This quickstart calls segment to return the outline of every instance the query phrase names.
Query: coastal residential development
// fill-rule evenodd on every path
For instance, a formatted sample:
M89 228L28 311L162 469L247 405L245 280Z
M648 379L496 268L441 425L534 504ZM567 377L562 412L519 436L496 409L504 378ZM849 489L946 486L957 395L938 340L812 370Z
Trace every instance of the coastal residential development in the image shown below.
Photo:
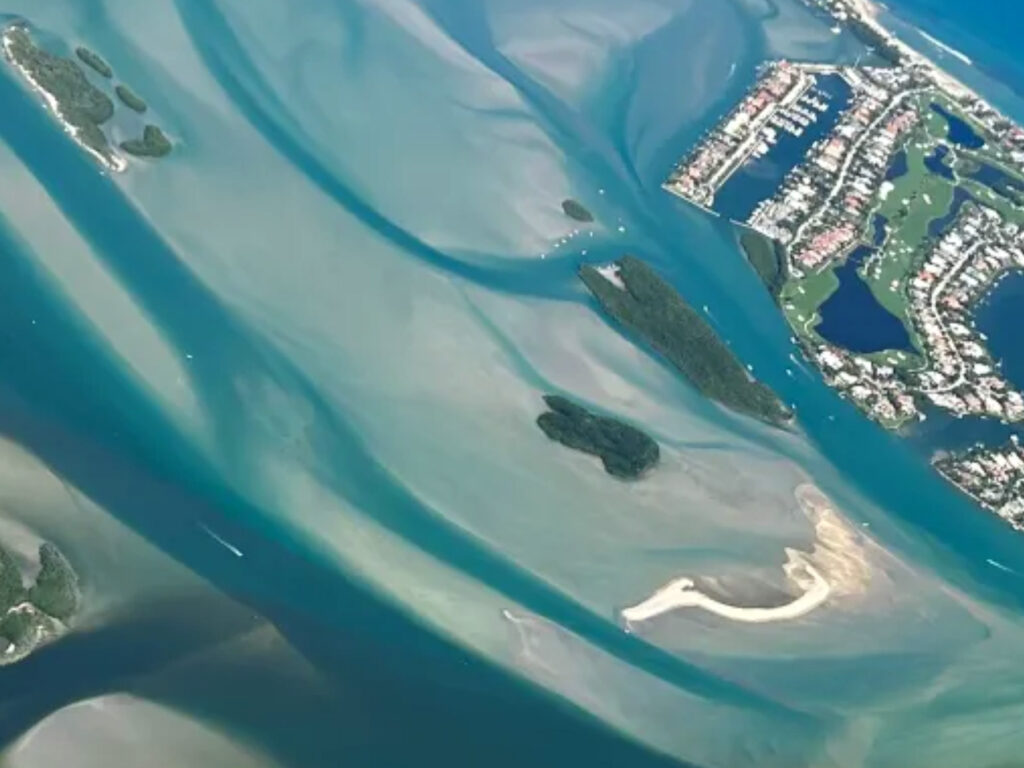
M1005 445L997 449L975 448L961 455L944 457L935 462L935 466L942 475L975 498L979 503L997 514L1016 529L1024 532L1024 447L1019 439L1015 437Z
M861 0L805 0L808 4L860 37L873 54L854 67L779 61L764 64L750 90L670 172L665 190L744 229L743 248L774 294L802 349L832 387L885 428L899 430L938 414L959 419L995 420L1006 425L1024 422L1024 384L1008 378L975 319L978 308L1011 273L1024 272L1024 129L879 24L870 4ZM1017 525L1024 519L1024 458L1015 443L1012 448L976 449L962 457L946 457L936 463L942 474L971 496ZM754 255L748 243L774 243ZM764 253L778 254L766 272Z

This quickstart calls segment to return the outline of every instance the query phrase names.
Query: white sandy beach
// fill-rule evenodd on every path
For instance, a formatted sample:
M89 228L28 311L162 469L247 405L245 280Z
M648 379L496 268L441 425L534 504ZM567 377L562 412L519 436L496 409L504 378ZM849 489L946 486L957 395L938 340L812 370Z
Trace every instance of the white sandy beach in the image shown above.
M787 575L796 581L796 572L802 569L805 575L800 577L801 582L808 579L812 582L809 589L790 603L781 606L766 608L746 608L729 605L716 600L697 590L692 580L684 577L671 582L642 603L622 611L622 617L630 624L650 619L672 610L690 607L696 607L730 620L751 623L763 623L795 619L805 615L826 602L830 594L830 586L812 566L797 558L786 563Z
M944 70L932 60L902 40L890 30L878 21L880 10L878 4L869 0L850 0L851 5L859 17L879 34L889 40L907 59L915 64L927 66L932 72L934 78L939 85L957 97L970 96L976 98L981 98L958 79ZM965 58L962 54L951 49L922 32L923 36L943 49L960 57Z

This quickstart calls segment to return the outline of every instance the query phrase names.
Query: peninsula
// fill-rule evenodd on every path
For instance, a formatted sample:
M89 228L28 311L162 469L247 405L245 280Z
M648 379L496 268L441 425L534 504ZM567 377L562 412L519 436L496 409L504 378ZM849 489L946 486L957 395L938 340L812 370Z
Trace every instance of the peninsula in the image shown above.
M1024 393L1007 378L974 321L975 310L1008 272L1024 270L1024 130L958 80L882 26L867 0L804 0L832 23L852 31L873 54L856 66L780 61L765 63L748 93L672 170L664 189L713 215L730 219L742 230L741 243L747 258L776 300L806 357L818 367L827 383L883 427L897 431L942 410L954 416L1024 423ZM968 477L959 472L945 471L949 479Z
M705 396L736 412L753 417L777 427L787 426L792 421L792 414L769 388L752 377L736 356L703 318L686 303L674 288L645 263L635 257L627 256L615 263L604 267L582 266L579 276L607 313L624 327L639 336L686 377Z
M740 238L740 245L749 262L771 295L777 300L788 278L787 258L784 247L777 242L753 230L748 230L741 233Z
M23 658L40 646L63 634L80 607L81 600L77 575L57 547L45 541L38 549L38 572L32 585L26 588L24 575L15 557L0 544L0 665L12 663Z
M657 442L640 430L614 419L597 415L564 397L556 395L546 395L543 400L551 410L538 416L537 424L548 437L570 448L599 456L608 474L625 479L636 479L658 463L660 452Z

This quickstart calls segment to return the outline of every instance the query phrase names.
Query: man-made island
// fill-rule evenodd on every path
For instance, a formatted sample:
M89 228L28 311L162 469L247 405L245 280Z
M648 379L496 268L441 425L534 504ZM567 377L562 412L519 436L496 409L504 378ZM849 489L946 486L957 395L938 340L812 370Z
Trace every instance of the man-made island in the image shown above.
M112 96L132 112L116 112L118 116L131 114L132 118L118 117L119 127L131 129L130 123L140 120L137 116L147 111L148 104L123 83L117 84L111 93L109 80L114 76L113 70L104 59L90 49L80 46L74 51L77 59L103 79L91 78L75 60L51 53L35 43L27 23L19 21L6 26L1 34L5 58L21 75L33 90L39 93L70 136L105 167L114 171L124 171L128 162L113 146L106 128L115 116L116 104ZM138 126L139 138L122 141L119 147L126 153L141 157L158 158L169 154L173 145L157 125L147 124Z
M599 456L608 474L625 479L635 479L657 464L660 454L658 443L640 430L614 419L597 415L561 396L547 395L543 399L551 410L538 416L537 424L548 437L570 448Z
M1006 377L974 320L976 309L1009 272L1024 270L1024 131L972 91L880 25L870 3L860 0L805 0L810 5L860 37L876 54L860 66L838 66L777 61L765 65L750 91L675 168L664 185L670 193L741 226L743 252L778 302L805 355L819 367L826 382L882 426L896 430L941 410L955 416L1024 423L1024 393Z
M580 277L607 313L626 328L638 335L685 376L705 396L736 412L753 417L772 425L782 427L791 423L792 414L772 391L753 377L705 320L685 302L675 289L644 262L634 257L626 256L616 263L603 267L582 266Z
M0 665L12 663L23 658L39 647L64 633L68 624L77 612L81 601L77 575L57 547L47 542L40 545L38 552L38 572L34 582L26 588L24 574L14 555L0 545Z
M674 194L728 217L785 248L785 265L776 266L761 240L749 232L742 237L747 256L779 301L802 346L823 371L829 383L888 428L922 417L926 403L963 415L981 415L1013 421L1024 419L1024 397L1004 380L969 319L976 302L1008 270L1024 268L1020 236L1024 215L1019 199L1024 188L1024 131L1007 129L1007 120L915 55L905 54L899 67L835 67L780 62L767 65L748 97L675 169L665 187ZM789 170L767 184L756 171L762 164L788 164ZM877 342L849 329L857 323L878 328ZM871 310L855 318L846 307L856 304Z

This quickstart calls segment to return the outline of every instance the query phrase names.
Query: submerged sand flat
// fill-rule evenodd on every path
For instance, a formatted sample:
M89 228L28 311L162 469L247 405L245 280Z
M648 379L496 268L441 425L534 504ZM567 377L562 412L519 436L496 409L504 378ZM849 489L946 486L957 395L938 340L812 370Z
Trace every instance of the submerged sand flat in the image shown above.
M0 757L0 764L7 768L35 768L39 766L73 766L77 768L89 768L114 765L190 765L214 768L270 768L278 764L250 747L241 745L215 727L167 707L126 694L112 694L78 702L53 713L28 732L9 750Z
M648 621L668 612L688 608L698 608L733 621L755 623L786 621L800 618L826 604L833 595L845 595L862 590L869 577L869 566L857 536L841 519L826 496L813 485L805 484L798 487L794 494L802 509L814 526L816 542L810 553L791 548L785 548L787 559L783 567L788 585L796 595L792 601L783 605L768 607L741 607L722 602L700 591L692 578L682 577L669 582L644 601L620 611L628 630L634 623Z

